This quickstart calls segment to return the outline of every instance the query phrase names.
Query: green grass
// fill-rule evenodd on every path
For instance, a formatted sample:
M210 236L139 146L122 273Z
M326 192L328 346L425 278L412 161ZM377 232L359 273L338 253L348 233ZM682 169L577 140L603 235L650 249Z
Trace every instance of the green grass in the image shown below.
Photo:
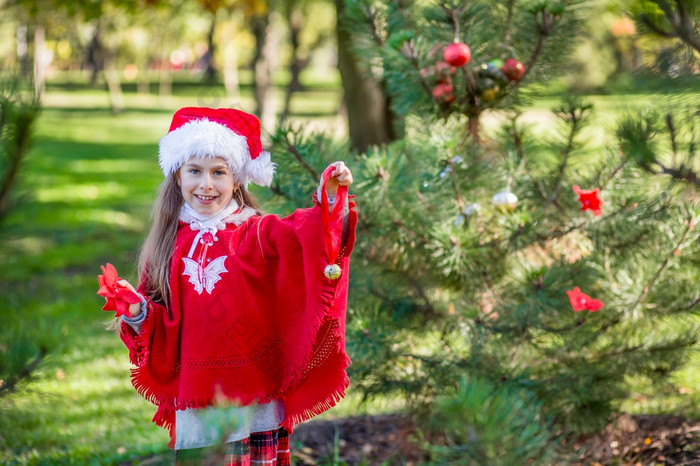
M35 143L24 168L20 189L22 204L6 222L0 244L0 309L4 323L16 322L19 330L43 334L54 349L39 367L33 380L20 387L19 393L0 399L0 464L115 464L156 455L166 463L171 461L166 432L150 423L155 409L130 387L128 354L116 335L104 329L109 315L100 311L104 300L96 295L99 265L111 261L126 278L134 280L134 263L155 191L162 178L157 163L157 140L168 127L173 109L188 105L201 105L202 88L191 84L176 91L174 96L163 101L156 96L125 93L125 112L112 116L105 92L78 86L50 86L37 128ZM700 357L695 353L692 364L673 380L686 391L671 391L656 396L640 383L639 396L625 406L631 412L679 412L700 419ZM338 91L322 86L296 97L293 106L296 122L310 121L319 129L337 128L335 115L340 99ZM590 135L596 147L603 147L605 131L623 108L651 104L654 97L596 96L591 97L602 116ZM402 407L399 401L382 399L365 406L351 390L347 399L323 416L334 417L371 412L384 412ZM542 125L541 115L559 101L554 98L540 100L529 114L533 122ZM243 93L247 108L252 108L249 94Z
M106 109L85 110L46 108L40 117L34 147L26 163L20 188L29 194L9 219L7 225L11 238L3 244L0 260L3 264L1 305L3 309L40 323L50 332L54 331L56 348L41 366L33 382L21 388L20 393L0 400L0 458L21 463L68 462L82 463L94 458L102 462L118 456L122 448L121 458L163 450L163 436L148 424L150 407L130 389L128 362L124 348L116 335L104 329L109 314L100 312L102 298L96 296L95 280L100 264L110 260L131 276L134 255L143 234L151 200L159 181L153 143L159 124L167 125L169 116L167 111L155 115L136 111L115 117Z

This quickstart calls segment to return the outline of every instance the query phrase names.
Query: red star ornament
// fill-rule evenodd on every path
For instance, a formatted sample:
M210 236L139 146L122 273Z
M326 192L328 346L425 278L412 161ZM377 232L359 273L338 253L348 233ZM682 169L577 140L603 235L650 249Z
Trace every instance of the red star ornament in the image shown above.
M574 185L573 188L574 192L579 196L579 200L581 204L581 210L591 210L594 215L598 216L602 214L602 210L601 207L604 203L600 197L600 189L596 188L593 190L583 190L578 185Z
M595 312L601 309L605 305L600 300L594 299L580 291L579 287L576 287L572 290L566 291L573 309L576 312L587 310L591 312Z
M128 317L132 317L129 311L130 304L140 303L140 298L136 293L118 283L120 279L116 270L112 264L108 263L101 267L103 275L98 275L99 289L97 294L106 298L107 301L102 310L107 311L116 311L116 317L124 315Z

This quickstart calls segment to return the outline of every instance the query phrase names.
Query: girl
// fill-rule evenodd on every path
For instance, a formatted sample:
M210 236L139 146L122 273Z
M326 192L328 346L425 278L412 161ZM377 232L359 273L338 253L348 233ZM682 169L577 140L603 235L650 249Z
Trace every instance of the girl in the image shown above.
M349 382L345 371L350 362L344 350L345 313L347 298L349 255L352 249L357 215L347 197L347 188L353 181L352 174L342 161L332 164L325 172L312 209L299 209L286 218L263 214L246 188L250 182L270 186L274 169L269 153L261 151L260 124L255 116L233 109L184 108L175 113L169 133L159 140L159 163L165 177L154 207L150 231L142 249L139 266L141 279L137 291L125 280L118 281L117 288L138 293L139 303L121 305L129 311L121 320L120 332L135 367L131 381L140 394L159 407L152 421L168 430L178 463L200 458L201 448L216 444L223 434L228 445L227 464L289 464L288 436L294 425L327 410L342 398ZM236 429L223 432L213 427L210 419L227 419Z

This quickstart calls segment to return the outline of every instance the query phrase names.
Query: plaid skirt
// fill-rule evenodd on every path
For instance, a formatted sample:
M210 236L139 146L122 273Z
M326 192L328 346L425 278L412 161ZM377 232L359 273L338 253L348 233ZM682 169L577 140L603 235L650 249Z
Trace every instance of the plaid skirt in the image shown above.
M177 450L175 456L175 464L179 466L192 466L205 464L209 465L244 466L262 465L285 466L291 466L289 436L286 430L281 427L277 430L251 433L250 437L242 440L226 444L224 452L214 447Z

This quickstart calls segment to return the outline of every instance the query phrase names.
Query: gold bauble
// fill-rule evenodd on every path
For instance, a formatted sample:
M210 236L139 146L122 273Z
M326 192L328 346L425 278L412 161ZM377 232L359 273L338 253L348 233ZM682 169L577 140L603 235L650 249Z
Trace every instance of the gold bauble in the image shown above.
M518 199L516 195L509 191L503 191L495 194L492 198L492 204L496 210L503 212L512 212L517 208Z
M495 86L492 88L488 88L481 91L481 97L484 102L488 102L492 101L497 97L498 87L499 86Z
M334 280L338 279L341 275L341 269L339 265L335 264L330 264L325 267L324 271L324 275L330 280Z

